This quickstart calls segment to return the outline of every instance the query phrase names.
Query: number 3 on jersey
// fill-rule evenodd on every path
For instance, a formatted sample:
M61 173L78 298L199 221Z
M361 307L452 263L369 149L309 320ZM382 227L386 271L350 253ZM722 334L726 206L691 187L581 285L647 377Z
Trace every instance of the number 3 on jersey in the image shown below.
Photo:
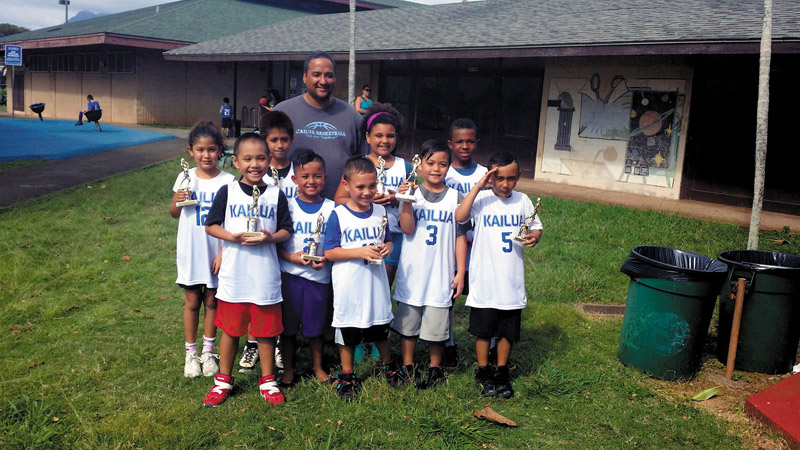
M436 245L437 239L438 227L435 225L429 225L425 228L430 232L428 238L425 242L428 245Z

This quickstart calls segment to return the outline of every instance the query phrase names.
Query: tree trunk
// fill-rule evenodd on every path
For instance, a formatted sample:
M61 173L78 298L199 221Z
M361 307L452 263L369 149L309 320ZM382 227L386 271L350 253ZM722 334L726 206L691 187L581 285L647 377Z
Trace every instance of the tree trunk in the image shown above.
M355 50L355 24L356 0L350 0L349 3L350 13L349 11L350 25L349 59L348 84L348 101L353 106L355 98L355 65L356 61Z
M757 115L757 129L755 151L755 170L754 191L748 242L748 249L753 250L758 249L765 180L765 170L768 135L769 85L771 54L772 10L772 0L764 0L764 15L760 51L759 81Z

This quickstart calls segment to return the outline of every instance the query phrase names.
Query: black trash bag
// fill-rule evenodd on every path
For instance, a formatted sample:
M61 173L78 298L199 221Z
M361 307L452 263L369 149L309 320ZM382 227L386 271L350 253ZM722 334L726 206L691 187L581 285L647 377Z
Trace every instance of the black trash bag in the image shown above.
M775 252L755 250L731 250L722 252L718 255L718 259L734 267L755 272L766 273L792 278L796 278L800 277L800 256Z
M712 258L695 253L671 248L651 246L638 246L633 248L629 256L619 270L632 278L642 278L659 279L671 281L700 281L718 283L724 282L728 269L726 264Z

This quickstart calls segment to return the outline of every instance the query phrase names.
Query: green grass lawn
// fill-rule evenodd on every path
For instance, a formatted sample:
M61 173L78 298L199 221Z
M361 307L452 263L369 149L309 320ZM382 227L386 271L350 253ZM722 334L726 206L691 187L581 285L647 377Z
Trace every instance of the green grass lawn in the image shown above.
M513 384L518 394L510 401L479 398L473 379L474 350L466 329L467 315L463 297L458 302L456 336L461 352L461 367L436 391L393 390L379 377L367 378L360 398L350 404L338 400L334 388L307 379L287 394L288 404L271 407L257 396L257 374L237 374L235 394L219 408L205 409L200 404L212 383L207 378L183 379L182 291L173 284L176 222L167 212L178 160L67 191L0 212L0 351L5 365L0 375L0 448L340 448L501 448L741 448L741 443L726 423L682 400L655 395L654 383L638 371L621 365L615 357L622 319L595 321L575 311L577 302L623 303L629 279L617 270L634 244L670 246L709 255L746 246L747 231L734 226L680 218L664 214L544 198L541 216L546 228L542 243L526 253L529 306L523 314L523 339L511 354L520 366ZM767 232L762 239L763 248L799 254L798 236ZM474 419L473 412L487 405L520 424L510 430ZM362 362L357 371L367 375L374 366ZM780 246L770 240L784 236L790 243ZM301 365L309 359L305 349L299 356Z

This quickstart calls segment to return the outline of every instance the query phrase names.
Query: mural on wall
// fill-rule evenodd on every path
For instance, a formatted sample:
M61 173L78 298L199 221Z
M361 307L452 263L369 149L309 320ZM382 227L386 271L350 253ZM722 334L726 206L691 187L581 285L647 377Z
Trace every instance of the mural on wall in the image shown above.
M585 78L567 78L551 80L545 126L542 166L542 172L592 178L616 182L633 183L671 188L674 183L684 99L683 91L685 80L671 79L626 79L625 74L592 72ZM579 98L581 102L573 103L573 98Z

